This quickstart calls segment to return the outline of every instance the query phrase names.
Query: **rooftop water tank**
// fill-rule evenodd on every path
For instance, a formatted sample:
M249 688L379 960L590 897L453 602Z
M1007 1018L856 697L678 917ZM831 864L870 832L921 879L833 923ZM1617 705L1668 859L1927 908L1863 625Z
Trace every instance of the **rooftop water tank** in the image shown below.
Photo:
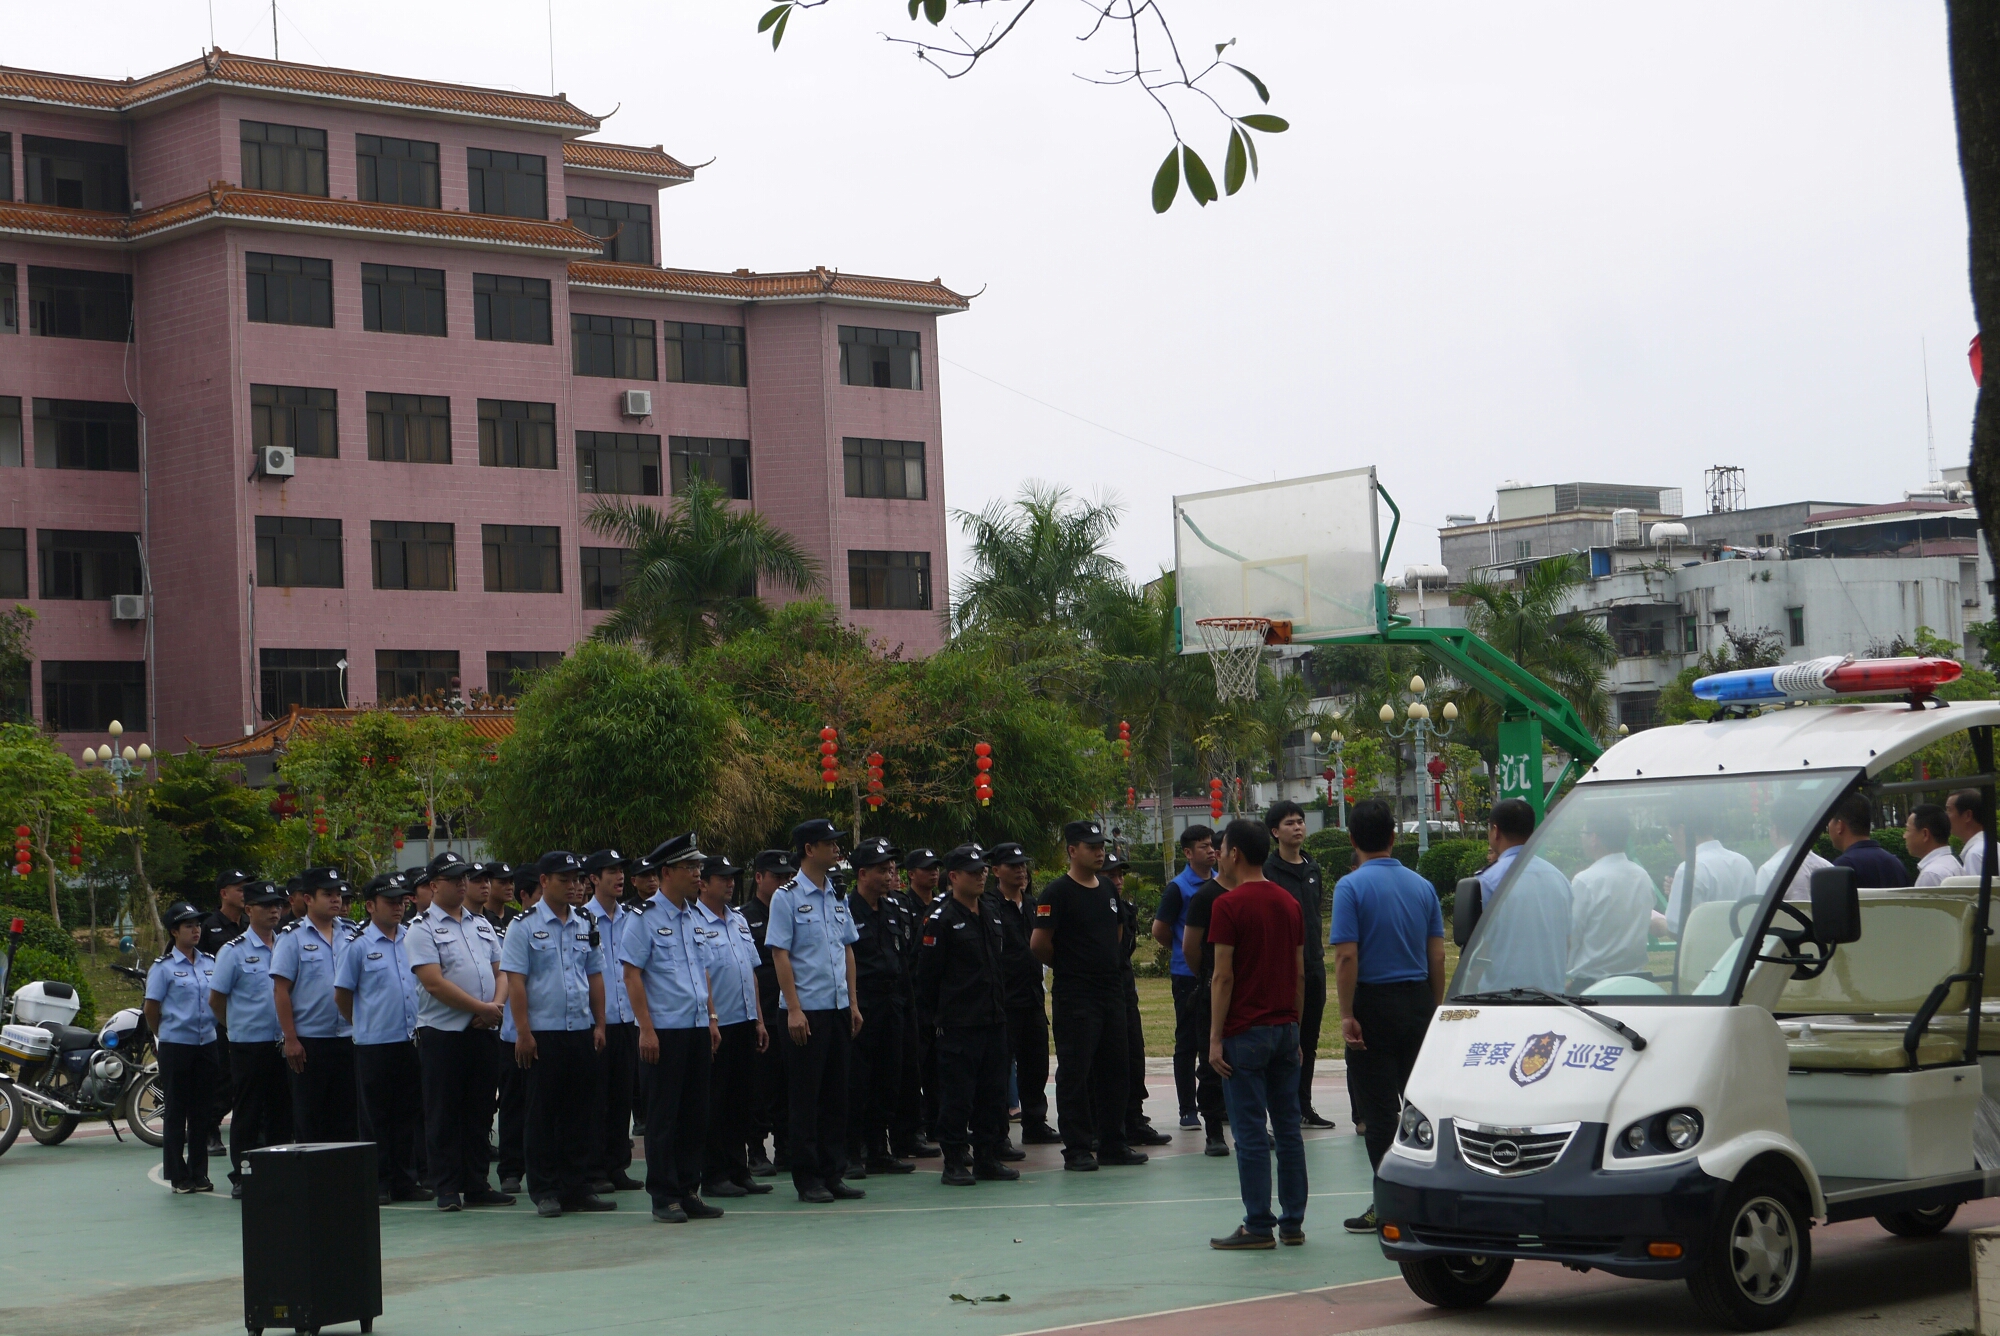
M1643 545L1643 537L1638 510L1630 508L1620 508L1613 511L1611 519L1613 546L1621 548L1636 548Z

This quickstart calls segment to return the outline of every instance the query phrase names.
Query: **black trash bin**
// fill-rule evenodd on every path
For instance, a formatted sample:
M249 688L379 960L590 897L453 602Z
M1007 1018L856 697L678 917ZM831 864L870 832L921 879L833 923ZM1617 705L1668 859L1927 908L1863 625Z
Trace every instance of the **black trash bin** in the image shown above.
M248 1152L240 1169L244 1189L242 1211L245 1324L252 1336L271 1328L313 1333L337 1324L357 1322L366 1334L382 1311L381 1256L374 1143L291 1143Z

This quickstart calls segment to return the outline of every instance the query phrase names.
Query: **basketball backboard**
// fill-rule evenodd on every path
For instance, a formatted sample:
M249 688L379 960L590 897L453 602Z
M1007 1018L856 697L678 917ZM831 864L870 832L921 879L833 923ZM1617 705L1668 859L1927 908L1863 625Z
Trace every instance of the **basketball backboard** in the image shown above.
M1301 642L1376 631L1374 589L1380 575L1375 468L1371 467L1174 497L1176 588L1183 631L1182 652L1204 652L1194 624L1205 618L1253 616L1291 625L1290 640Z

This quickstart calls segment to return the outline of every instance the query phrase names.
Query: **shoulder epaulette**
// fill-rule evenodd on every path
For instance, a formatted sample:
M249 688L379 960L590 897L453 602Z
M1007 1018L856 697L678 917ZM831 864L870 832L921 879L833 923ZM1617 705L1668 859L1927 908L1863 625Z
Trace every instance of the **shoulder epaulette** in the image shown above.
M280 926L277 930L277 935L282 936L291 933L296 930L300 923L307 921L303 919L295 919Z
M152 964L157 965L168 961L172 953L168 952L156 958Z

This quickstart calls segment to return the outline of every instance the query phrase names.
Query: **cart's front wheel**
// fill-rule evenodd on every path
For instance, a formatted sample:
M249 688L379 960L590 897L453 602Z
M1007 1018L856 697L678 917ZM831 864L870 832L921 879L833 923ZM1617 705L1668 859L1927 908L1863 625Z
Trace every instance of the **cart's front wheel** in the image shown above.
M1936 1207L1887 1213L1876 1216L1878 1223L1890 1233L1906 1238L1922 1238L1934 1236L1944 1230L1954 1218L1958 1205L1954 1203Z
M1511 1272L1513 1259L1452 1255L1431 1257L1399 1264L1405 1281L1418 1298L1433 1306L1449 1309L1466 1309L1483 1305L1500 1292Z
M1738 1330L1767 1330L1786 1323L1801 1298L1810 1270L1809 1220L1794 1183L1772 1172L1752 1170L1740 1177L1724 1200L1688 1285L1702 1313L1713 1323Z

